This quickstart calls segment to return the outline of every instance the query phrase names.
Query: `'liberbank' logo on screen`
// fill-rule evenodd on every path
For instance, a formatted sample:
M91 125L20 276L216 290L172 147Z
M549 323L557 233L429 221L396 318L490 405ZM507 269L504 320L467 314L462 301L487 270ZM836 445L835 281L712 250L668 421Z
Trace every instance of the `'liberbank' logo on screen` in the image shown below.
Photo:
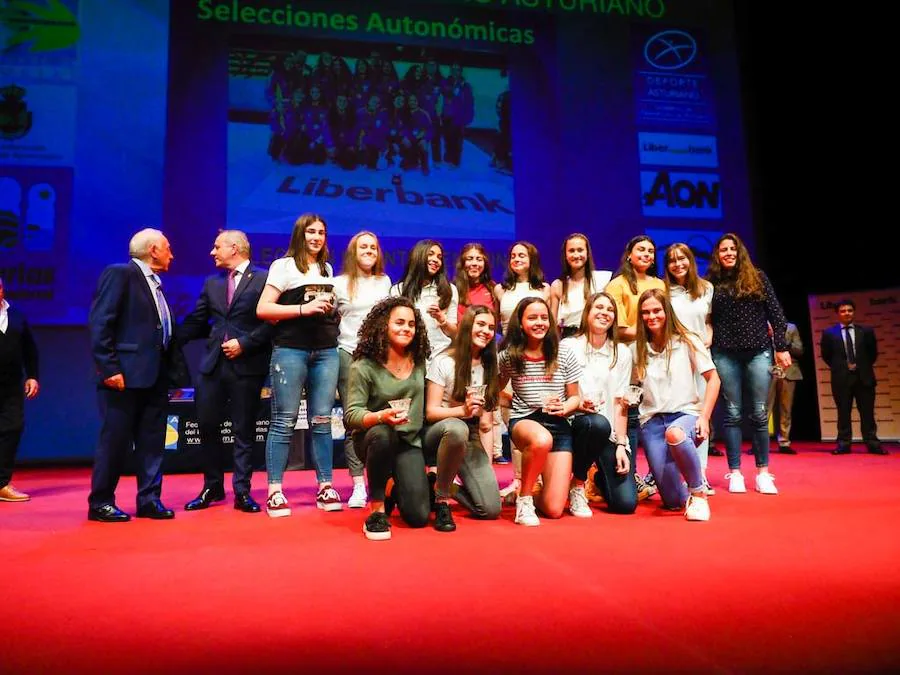
M706 135L696 135L641 132L638 134L640 163L647 165L676 166L698 168L718 168L717 141L716 136Z
M722 215L721 188L719 176L715 174L684 173L664 171L641 171L642 212L645 217L663 217L720 219Z

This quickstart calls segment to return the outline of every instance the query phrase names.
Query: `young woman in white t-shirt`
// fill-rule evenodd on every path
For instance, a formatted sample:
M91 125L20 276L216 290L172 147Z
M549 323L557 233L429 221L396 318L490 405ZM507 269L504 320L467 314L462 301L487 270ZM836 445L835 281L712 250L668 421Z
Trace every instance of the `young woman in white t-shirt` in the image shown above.
M711 306L713 294L713 287L711 283L699 277L696 260L689 246L683 243L674 243L668 247L664 256L665 268L664 278L673 310L678 319L685 328L699 336L707 348L711 346L713 333L711 318ZM715 494L706 479L709 449L709 438L705 438L697 447L708 495ZM705 379L698 373L697 382L699 394L703 396L705 389Z
M448 349L456 332L459 296L456 287L449 282L445 264L443 248L439 242L431 240L424 240L418 242L409 253L402 279L390 289L391 296L404 296L413 302L424 320L431 348L428 363Z
M642 382L643 394L639 407L641 439L664 506L671 509L685 508L685 517L689 520L706 521L710 516L705 485L696 446L709 436L709 419L719 393L720 381L708 349L697 335L687 330L677 318L665 291L651 288L641 295L638 304L639 318L634 363L636 377ZM699 372L706 381L706 391L701 397L696 384L696 376Z
M283 477L287 462L290 443L298 416L302 391L305 385L308 392L308 416L312 433L312 452L318 481L317 508L327 511L341 510L340 496L332 487L333 449L331 417L339 371L337 344L339 318L335 311L333 270L328 262L327 233L325 220L317 214L304 214L296 221L286 256L273 262L257 307L258 318L277 322L270 371L273 391L271 417L266 446L268 485L267 513L272 517L288 516L292 512L282 489Z
M338 350L340 365L338 389L342 404L346 406L348 384L352 355L358 344L358 334L364 319L377 302L388 296L391 283L384 271L384 259L378 238L373 232L361 231L352 237L344 254L342 273L334 279L337 310L340 320L338 339ZM349 508L364 508L368 499L364 475L364 465L357 454L352 436L348 430L345 434L344 447L345 457L353 485L353 491L348 501Z
M499 359L501 387L511 382L513 391L509 425L511 440L522 452L521 489L516 501L516 523L531 526L540 525L535 510L533 492L538 476L543 476L543 487L537 499L541 512L548 517L557 518L562 515L568 497L572 472L572 430L567 418L577 410L581 402L578 389L582 368L573 352L565 345L561 345L549 306L542 298L524 298L517 306L512 315Z
M509 323L515 309L521 300L527 297L538 297L549 303L550 295L550 286L545 282L540 263L540 256L536 247L528 241L517 241L509 248L507 270L503 281L494 287L494 292L497 302L502 334L506 336ZM511 439L511 454L514 467L514 480L500 492L504 498L511 497L518 492L521 482L521 466L522 458L519 449L515 447ZM508 387L501 394L501 418L508 426L509 422L509 409L512 393Z
M493 411L498 405L498 360L495 340L496 320L492 308L484 305L472 305L465 311L450 350L434 359L428 369L425 417L428 424L422 436L426 457L436 457L437 475L435 486L435 529L442 531L456 530L449 505L454 487L453 480L458 474L463 481L455 495L457 500L478 518L495 519L500 515L501 504L497 479L479 436L479 420L484 410Z
M632 351L617 339L617 309L614 299L603 291L592 295L583 309L579 332L563 341L576 355L584 370L580 382L582 404L572 421L573 433L573 485L570 491L570 513L583 517L591 514L584 487L591 464L596 462L598 469L594 476L594 484L612 513L632 514L638 505L636 485L631 475L633 468L632 456L627 439L627 404L624 397L632 375Z
M562 248L562 275L552 283L550 290L550 301L551 309L556 317L562 338L570 337L578 331L581 325L583 310L588 299L592 294L602 291L613 276L610 270L595 270L594 262L589 241L585 235L575 232L564 240Z

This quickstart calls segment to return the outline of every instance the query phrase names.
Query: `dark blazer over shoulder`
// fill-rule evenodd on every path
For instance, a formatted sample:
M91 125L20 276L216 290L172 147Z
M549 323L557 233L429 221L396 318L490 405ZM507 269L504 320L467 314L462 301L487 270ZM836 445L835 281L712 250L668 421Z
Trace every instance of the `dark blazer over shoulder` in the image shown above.
M164 352L162 327L154 299L140 267L132 262L110 265L101 273L89 315L89 327L92 354L100 382L120 372L124 377L126 388L149 388L155 384L162 368L175 371L183 361L174 339Z
M846 350L841 324L836 324L824 330L821 337L820 346L822 358L831 369L833 382L842 383L849 377L850 371L848 367ZM876 384L874 365L878 355L876 335L873 329L860 324L854 323L856 366L856 372L862 384L872 386Z
M217 274L207 277L195 307L176 330L176 338L181 345L196 339L206 338L205 349L199 365L200 372L206 375L211 374L224 356L221 347L226 335L239 341L243 353L232 361L235 371L240 375L263 375L268 372L274 326L258 318L255 310L267 280L267 271L251 264L242 276L229 306L226 301L227 280L225 274Z

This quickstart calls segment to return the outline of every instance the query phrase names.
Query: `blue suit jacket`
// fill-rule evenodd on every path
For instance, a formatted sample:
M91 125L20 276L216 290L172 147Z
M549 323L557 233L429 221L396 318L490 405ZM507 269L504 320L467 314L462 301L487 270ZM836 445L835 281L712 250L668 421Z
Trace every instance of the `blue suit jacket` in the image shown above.
M176 339L183 344L195 339L208 338L199 367L200 372L207 375L213 372L220 359L225 358L221 346L226 334L240 343L243 354L232 361L236 373L243 376L264 375L268 372L274 326L258 318L256 314L256 307L267 280L267 271L251 264L241 277L230 306L226 302L227 279L225 274L221 273L207 277L194 309L176 330Z
M169 375L177 370L182 361L176 341L170 340L169 348L164 351L162 327L156 305L142 271L134 262L109 265L101 274L89 314L89 326L92 354L100 382L118 373L123 374L126 388L148 388L154 386L163 368Z

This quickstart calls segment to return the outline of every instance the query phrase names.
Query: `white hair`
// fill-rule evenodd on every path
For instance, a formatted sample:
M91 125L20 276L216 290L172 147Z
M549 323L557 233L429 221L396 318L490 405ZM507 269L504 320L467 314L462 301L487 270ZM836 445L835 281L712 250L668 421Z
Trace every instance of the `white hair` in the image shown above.
M243 231L237 230L222 230L219 235L223 237L229 242L235 245L240 254L249 258L251 253L251 247L247 236Z
M143 259L148 256L151 246L158 243L165 236L160 230L152 228L145 228L136 233L131 239L129 243L129 254L131 258Z

